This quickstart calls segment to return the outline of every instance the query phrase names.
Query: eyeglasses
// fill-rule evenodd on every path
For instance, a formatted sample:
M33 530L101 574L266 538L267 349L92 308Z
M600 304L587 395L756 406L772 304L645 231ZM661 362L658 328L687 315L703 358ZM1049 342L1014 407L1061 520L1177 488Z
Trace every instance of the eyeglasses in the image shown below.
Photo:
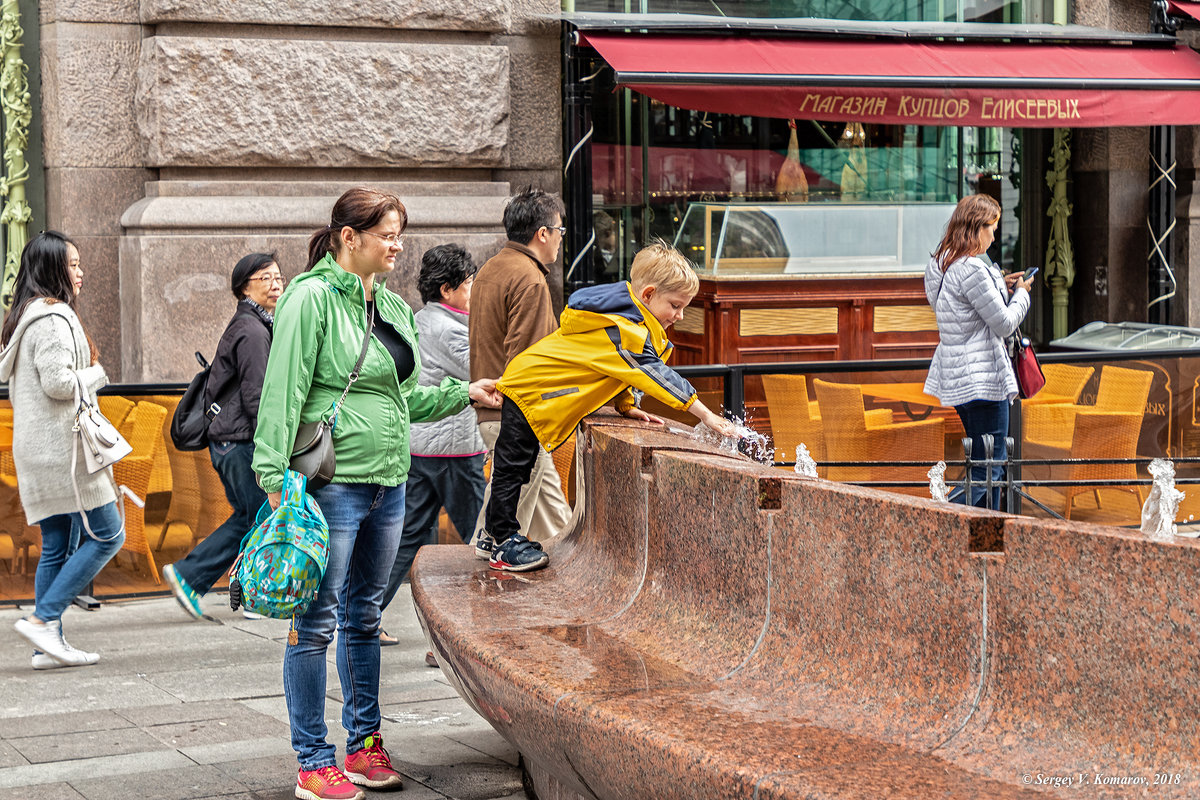
M281 286L286 286L286 279L281 275L268 275L255 276L250 279L265 284L278 282Z
M384 235L365 230L361 230L360 232L383 240L387 246L392 247L403 248L404 238L402 234L394 234Z
M567 231L566 226L542 226L549 230L555 230L559 232L560 236L564 236Z

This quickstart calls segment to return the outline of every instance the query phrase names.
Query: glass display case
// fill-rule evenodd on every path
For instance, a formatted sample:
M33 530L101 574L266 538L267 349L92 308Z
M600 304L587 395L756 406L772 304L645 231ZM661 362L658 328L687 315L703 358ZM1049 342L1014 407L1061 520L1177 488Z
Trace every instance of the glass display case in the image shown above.
M696 202L689 205L673 244L695 263L701 275L715 277L794 276L855 277L887 275L921 275L954 209L954 203L872 204L812 204L806 203L732 204Z

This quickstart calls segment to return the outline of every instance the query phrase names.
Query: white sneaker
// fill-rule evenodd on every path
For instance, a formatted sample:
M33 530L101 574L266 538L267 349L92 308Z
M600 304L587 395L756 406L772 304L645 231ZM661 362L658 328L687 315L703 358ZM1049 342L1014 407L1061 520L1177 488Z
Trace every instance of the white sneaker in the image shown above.
M62 639L60 621L56 620L43 623L39 625L25 619L20 619L14 625L15 630L34 646L39 651L65 666L80 666L95 662L88 659L95 655L76 650L65 643Z
M34 670L48 670L68 667L92 665L98 662L99 658L98 654L79 650L66 643L64 642L69 649L84 656L86 660L81 661L77 663L68 664L60 663L45 653L37 653L33 655L31 665Z
M256 620L267 619L264 615L251 611L243 609L242 611L242 615L245 619L250 620Z

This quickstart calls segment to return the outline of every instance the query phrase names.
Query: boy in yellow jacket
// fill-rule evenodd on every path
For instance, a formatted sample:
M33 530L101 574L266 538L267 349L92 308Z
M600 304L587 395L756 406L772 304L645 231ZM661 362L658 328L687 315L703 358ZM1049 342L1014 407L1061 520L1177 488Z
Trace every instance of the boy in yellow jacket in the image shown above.
M520 534L516 513L520 489L528 480L540 446L553 451L567 439L584 416L610 402L626 417L659 424L664 421L635 407L631 386L675 409L686 410L723 436L737 437L737 426L712 412L699 401L691 384L664 363L672 348L664 329L678 320L698 289L698 280L686 257L658 240L641 250L633 260L630 282L589 287L573 293L561 317L561 327L521 353L507 367L497 386L504 399L492 470L492 495L486 511L486 530L477 544L477 554L489 554L491 569L526 572L544 567L549 561L541 546Z

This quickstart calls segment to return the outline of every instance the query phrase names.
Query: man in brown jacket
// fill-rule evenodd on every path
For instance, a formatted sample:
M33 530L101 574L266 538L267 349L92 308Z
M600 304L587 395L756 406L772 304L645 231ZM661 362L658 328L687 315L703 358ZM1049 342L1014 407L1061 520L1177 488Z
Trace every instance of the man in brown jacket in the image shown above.
M557 260L565 229L562 225L564 208L560 199L539 189L527 188L509 200L503 218L508 241L502 250L486 262L476 275L472 290L469 330L471 380L486 377L498 379L511 359L558 327L547 282L548 266ZM542 451L526 486L522 489L517 515L523 533L533 542L545 541L563 530L572 514L562 490L558 474L549 452ZM500 410L477 408L481 434L491 458L500 429ZM483 530L484 516L481 511L475 531L476 554L489 559L492 539ZM487 508L491 490L490 482L485 492L483 508Z

